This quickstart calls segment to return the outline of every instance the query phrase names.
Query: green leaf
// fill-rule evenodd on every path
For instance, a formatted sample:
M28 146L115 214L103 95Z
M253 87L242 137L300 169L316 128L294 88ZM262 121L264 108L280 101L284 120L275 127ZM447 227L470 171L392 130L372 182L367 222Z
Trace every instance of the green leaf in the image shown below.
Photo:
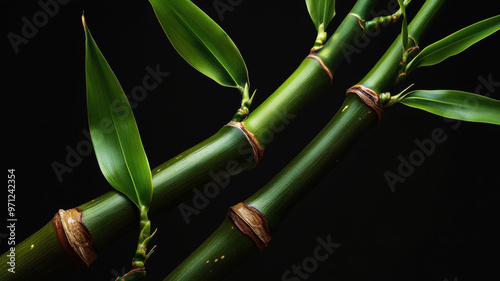
M406 71L408 73L421 66L428 66L436 64L444 60L449 57L460 53L472 45L492 34L500 29L500 16L496 16L479 22L462 29L448 36L441 40L436 42L422 50L407 66Z
M322 23L325 30L335 15L335 0L306 0L306 5L312 20L318 32Z
M115 189L123 193L139 207L149 208L152 197L152 177L148 161L144 150L135 119L127 98L112 70L96 44L82 16L86 40L86 56L85 60L87 91L88 117L91 137L100 169L107 180Z
M224 86L233 87L243 90L248 81L248 75L245 63L239 51L233 42L225 32L206 14L189 0L149 0L159 21L163 29L173 46L182 57L197 70Z
M488 123L500 125L500 101L471 93L451 90L417 90L411 92L402 98L400 102L408 106L424 110L434 114L449 118L474 122Z

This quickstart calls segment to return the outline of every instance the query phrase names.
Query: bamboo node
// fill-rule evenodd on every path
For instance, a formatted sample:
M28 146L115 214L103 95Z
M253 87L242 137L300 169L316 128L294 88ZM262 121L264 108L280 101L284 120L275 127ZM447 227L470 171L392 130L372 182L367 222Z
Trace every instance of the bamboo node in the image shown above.
M349 88L346 92L346 94L353 93L357 95L362 101L376 113L378 117L378 121L380 121L384 110L384 106L381 103L380 99L380 95L371 89L366 87L362 85L356 85Z
M362 19L359 15L352 13L347 14L354 17L358 20L358 23L361 28L363 32L363 38L365 34L365 32L366 20Z
M238 203L230 208L228 215L233 222L242 233L248 236L253 240L257 247L261 250L265 248L269 243L272 237L269 228L268 223L265 217L259 210L244 203Z
M315 59L320 65L323 70L329 77L331 83L333 80L333 74L330 69L326 66L322 59L316 54L317 50L313 48L307 58Z
M254 134L248 130L242 122L238 122L233 120L224 126L234 127L240 130L244 135L248 141L252 149L255 163L259 163L264 153L264 149L259 143Z
M82 214L80 210L76 209L64 210L60 209L53 219L53 223L56 229L57 235L60 242L68 254L75 262L79 266L90 266L97 258L97 253L93 246L93 240L87 228L82 221Z

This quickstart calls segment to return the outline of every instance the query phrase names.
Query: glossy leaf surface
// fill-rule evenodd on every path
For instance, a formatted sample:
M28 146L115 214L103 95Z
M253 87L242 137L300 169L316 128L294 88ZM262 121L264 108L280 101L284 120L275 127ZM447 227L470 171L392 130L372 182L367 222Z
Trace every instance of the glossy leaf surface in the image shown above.
M152 196L152 178L149 165L134 116L126 96L117 79L109 65L93 39L89 30L82 16L86 39L86 55L85 59L87 94L88 116L91 138L100 168L104 176L113 187L127 196L139 207L143 206L149 209Z
M427 111L434 114L449 118L474 122L488 123L500 125L500 101L472 93L450 90L419 90L408 93L400 102L408 106Z
M306 4L311 18L317 30L319 30L322 23L325 30L328 25L333 18L335 14L335 0L306 0Z
M434 65L444 60L449 57L460 53L477 42L487 37L500 29L500 16L496 16L479 22L462 29L448 36L443 39L432 44L425 48L408 64L406 72L410 72L418 67Z
M242 90L248 82L248 75L245 63L239 51L233 42L220 26L189 0L149 0L163 29L173 46L182 57L197 70L211 78L220 84L225 86L238 88Z

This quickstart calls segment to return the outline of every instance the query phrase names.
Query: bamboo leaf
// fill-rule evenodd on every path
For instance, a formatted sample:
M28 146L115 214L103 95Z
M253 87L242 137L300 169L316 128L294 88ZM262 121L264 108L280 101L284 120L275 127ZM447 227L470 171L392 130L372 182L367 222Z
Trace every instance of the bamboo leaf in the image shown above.
M86 40L86 56L85 60L87 89L88 119L92 141L100 169L107 180L114 188L123 193L139 207L149 208L152 197L152 177L148 161L142 143L134 116L126 96L111 68L97 46L82 16Z
M421 66L428 66L436 64L444 60L449 57L460 53L472 45L492 34L500 29L500 16L496 16L479 22L462 29L448 36L441 40L436 42L422 50L408 65L406 71L407 73Z
M163 29L173 46L182 57L197 70L224 86L233 87L243 90L248 81L248 75L246 65L239 51L233 42L220 26L215 23L211 18L189 0L150 0L153 9Z
M317 30L319 31L322 24L323 24L324 31L335 15L335 0L306 0L306 4L310 15L313 22Z
M500 125L500 101L475 94L466 92L450 90L418 90L410 92L399 101L408 106L427 111L431 113L445 117L466 121L488 123Z

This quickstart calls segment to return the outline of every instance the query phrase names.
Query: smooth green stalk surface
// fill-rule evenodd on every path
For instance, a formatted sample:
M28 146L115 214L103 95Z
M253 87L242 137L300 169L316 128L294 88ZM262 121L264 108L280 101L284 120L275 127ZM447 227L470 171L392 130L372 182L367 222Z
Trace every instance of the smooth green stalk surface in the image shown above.
M40 280L42 275L44 280L50 280L61 274L75 270L77 267L72 259L66 253L62 245L59 243L54 225L52 223L48 223L38 231L15 247L15 266L14 273L7 271L8 265L10 261L10 250L0 257L1 270L0 275L0 280Z
M349 94L341 108L335 116L305 149L263 188L244 202L249 205L255 207L265 215L271 228L275 228L284 216L303 196L309 189L317 185L357 140L360 136L377 122L377 115L356 96Z
M263 188L244 202L258 209L266 217L272 232L284 215L302 198L304 193L317 184L349 149L363 133L376 123L378 116L355 95L349 95L338 112L316 138L284 169ZM168 276L163 280L221 280L237 266L241 264L259 250L251 239L240 232L230 219L226 218L220 227L194 252ZM221 255L226 258L220 260ZM219 263L213 261L219 259Z
M322 92L327 89L331 82L330 78L318 64L316 59L306 58L292 75L262 104L251 113L247 120L243 121L245 125L256 137L262 147L266 147L269 142L269 134L275 132L275 127L282 124L276 124L276 120L293 118L302 108Z

